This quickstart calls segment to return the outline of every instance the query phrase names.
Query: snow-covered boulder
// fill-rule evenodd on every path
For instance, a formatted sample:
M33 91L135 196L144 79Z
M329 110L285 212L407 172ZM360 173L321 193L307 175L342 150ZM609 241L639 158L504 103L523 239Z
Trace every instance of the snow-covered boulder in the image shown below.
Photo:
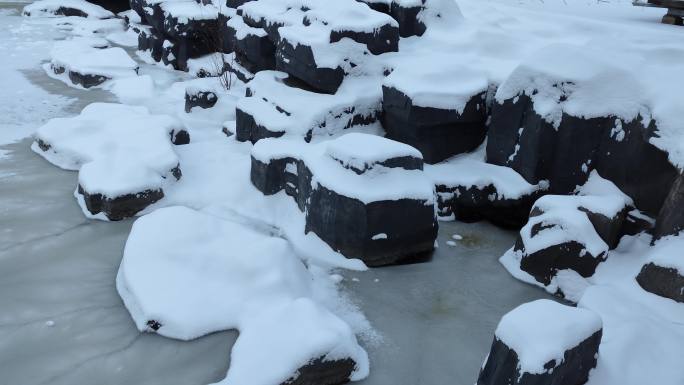
M373 10L366 5L354 0L347 0L332 2L318 0L308 3L300 23L278 28L278 40L276 54L276 68L296 77L317 90L327 93L335 93L345 75L353 72L354 68L361 66L368 56L398 50L398 27L396 21L386 15Z
M82 0L38 0L24 7L23 11L23 15L33 17L77 16L81 17L102 19L115 17L113 13L102 7L93 3Z
M188 143L189 136L176 119L163 115L152 115L146 108L116 104L94 103L84 108L80 115L70 118L54 118L37 130L33 150L55 165L68 170L79 170L78 185L75 195L85 214L100 219L119 220L132 216L164 196L163 188L168 183L181 177L178 157L173 148L174 143Z
M434 207L434 187L422 170L423 162L419 151L407 145L380 137L366 134L351 133L330 141L312 145L298 139L263 139L252 148L251 178L253 185L268 196L283 191L294 198L305 215L307 232L312 231L332 248L349 258L359 258L371 267L401 262L433 249L437 231Z
M643 289L650 292L663 297L669 298L675 301L684 303L684 256L681 254L684 247L684 239L680 236L670 236L662 238L656 242L650 256L649 260L642 268L636 278L636 280Z
M44 68L49 75L76 87L89 88L99 86L111 79L137 76L138 65L121 47L110 47L106 40L98 38L74 38L74 39L56 42L51 52L51 61L45 64Z
M477 385L538 385L542 384L565 385L581 385L587 382L591 370L596 366L602 334L602 321L598 314L590 310L563 305L549 300L537 300L520 306L503 316L495 332L494 341L478 378Z
M472 222L486 219L493 223L504 227L519 228L527 222L530 210L533 204L544 192L547 186L544 182L534 185L529 183L511 168L485 163L481 150L474 153L457 157L434 165L425 165L426 174L433 180L436 188L438 212L441 220L455 219L467 222Z
M223 385L336 384L363 378L368 375L368 358L366 352L360 347L351 327L312 298L312 275L284 239L261 233L248 226L182 207L171 207L158 210L135 221L125 247L124 254L117 278L117 289L140 331L154 332L168 337L189 340L218 330L239 329L239 336L231 352L229 369L226 378L218 383Z
M534 203L528 223L522 228L514 248L509 253L516 262L510 261L549 290L555 287L553 280L559 271L571 270L583 277L588 277L593 275L599 263L605 260L609 249L616 247L622 235L622 229L627 213L632 209L632 201L613 184L603 178L594 171L586 184L578 188L577 195L547 195L540 198ZM562 288L558 287L554 294L563 296Z
M389 76L383 80L383 125L389 138L409 144L421 151L426 162L435 163L457 154L472 151L484 141L487 130L486 124L487 118L486 96L489 85L487 77L480 71L454 65L454 57L419 57L402 60Z
M626 53L613 52L609 55L587 46L552 45L528 57L498 88L493 106L487 144L487 162L512 167L532 184L548 179L551 193L567 194L584 183L592 170L596 170L633 198L637 207L653 217L657 216L678 173L677 169L668 158L680 153L676 143L681 142L675 134L680 126L673 114L667 113L657 116L653 113L668 109L677 110L676 97L664 97L660 95L667 87L655 80L650 84L640 81L642 72L658 70L641 68L643 63ZM663 127L676 127L666 131ZM672 153L663 150L670 148Z
M290 136L302 138L309 142L313 137L338 134L343 130L351 127L369 124L376 121L381 111L381 96L378 87L372 82L362 78L348 78L335 95L322 94L303 89L285 73L273 71L260 71L249 84L246 97L239 100L236 109L236 140L255 143L259 140L270 137Z

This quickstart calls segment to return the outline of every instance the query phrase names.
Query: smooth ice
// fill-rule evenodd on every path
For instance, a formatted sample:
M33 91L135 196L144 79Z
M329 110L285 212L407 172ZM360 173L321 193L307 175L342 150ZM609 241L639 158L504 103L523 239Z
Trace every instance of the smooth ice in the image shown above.
M228 368L230 351L236 332L216 333L187 343L137 331L113 285L132 220L110 223L85 219L73 196L77 174L55 168L30 150L30 139L24 140L0 147L0 316L0 385L73 385L77 384L138 385L203 385L223 379ZM415 385L472 384L489 349L496 326L501 316L519 304L545 296L542 292L511 277L498 262L499 256L514 243L515 233L484 224L441 223L438 241L439 246L430 262L373 269L366 272L344 272L343 289L366 315L376 333L361 340L371 356L371 375L359 385ZM110 94L102 90L79 91L50 78L38 67L24 72L19 87L26 81L38 88L26 98L3 97L0 120L1 130L36 128L46 117L73 115L90 102L113 100ZM2 23L16 23L19 18L5 10L20 9L19 4L0 4ZM6 32L0 32L0 48L6 53L22 55L12 44L19 43L6 37ZM32 116L32 111L44 112L42 105L51 112L44 116ZM32 100L30 95L40 95L41 100ZM463 239L453 240L453 234L459 234Z

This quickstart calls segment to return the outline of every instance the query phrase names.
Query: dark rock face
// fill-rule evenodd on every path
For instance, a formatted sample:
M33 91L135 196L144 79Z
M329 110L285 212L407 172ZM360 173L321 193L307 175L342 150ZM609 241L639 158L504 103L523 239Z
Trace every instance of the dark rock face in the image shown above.
M501 385L505 384L518 385L580 385L587 382L590 370L596 367L599 347L602 335L602 330L600 330L576 346L566 351L562 362L557 364L554 359L544 366L550 371L541 374L519 373L519 359L517 353L501 341L495 338L488 358L479 375L476 385Z
M151 56L155 61L160 62L162 61L162 56L164 52L163 45L164 40L159 36L162 35L152 29L147 29L145 30L141 30L138 36L138 50L145 51L149 51Z
M651 262L643 266L636 279L640 286L645 290L657 295L668 298L678 302L684 303L684 276L680 274L677 269L659 266Z
M83 197L86 207L91 214L95 215L103 212L109 220L114 221L122 220L133 216L148 206L164 197L164 193L161 189L155 190L146 190L141 192L128 194L116 197L107 197L100 194L91 194L86 191L79 184L78 193Z
M380 0L381 1L373 0L356 0L368 5L370 8L374 10L382 13L389 14L390 12L390 3Z
M207 109L213 107L217 103L218 99L217 95L211 91L206 91L196 90L193 92L186 90L185 97L185 112L190 113L193 107L199 107L203 109Z
M145 20L145 12L143 8L144 6L143 0L129 0L129 4L130 8L134 11L140 16L141 20Z
M277 138L282 136L286 133L273 131L257 123L254 117L238 108L236 108L236 140L243 142L249 141L253 144L262 139L269 138Z
M675 180L660 210L654 231L654 241L666 235L674 235L680 232L684 227L684 213L682 209L684 206L684 174L679 174Z
M369 266L379 266L397 263L413 259L419 254L432 251L438 228L432 205L426 205L424 201L411 199L384 200L367 203L338 193L323 186L312 189L313 175L304 161L293 157L273 159L268 163L264 163L252 157L251 180L254 186L266 195L272 195L282 190L295 199L301 211L305 212L306 220L306 232L312 231L332 248L350 258L359 258ZM397 168L415 169L415 164L420 159L402 158L387 161ZM410 224L405 218L411 218Z
M332 30L330 37L330 42L333 43L337 42L344 38L349 38L359 43L364 44L370 53L377 55L388 52L394 52L398 51L399 35L399 28L396 27L389 24L386 24L376 30L365 32L361 32L341 30ZM304 22L306 25L307 21L305 18Z
M86 0L89 2L100 6L110 11L115 14L131 9L131 3L127 0Z
M228 20L229 22L229 17L223 14L224 13L219 13L217 23L218 21L218 27L217 37L219 40L220 51L224 53L230 53L234 51L235 30L227 25Z
M427 163L437 163L454 155L471 151L478 147L485 139L487 132L486 121L487 119L485 93L474 95L466 105L462 113L454 110L447 110L430 107L414 106L410 97L391 87L383 86L383 112L382 123L387 133L387 137L410 145L420 150Z
M512 167L532 184L544 179L550 181L550 193L567 194L585 182L590 171L594 168L605 178L611 181L634 200L637 207L652 216L657 216L678 173L676 169L667 159L667 154L649 143L656 130L655 123L644 126L640 117L628 123L613 117L584 119L564 114L557 129L535 112L532 101L529 96L523 94L502 103L494 103L487 143L487 162Z
M398 21L399 25L399 32L401 37L420 36L426 31L426 26L418 19L418 15L424 8L423 6L409 7L405 7L393 1L390 7L390 15Z
M334 94L342 83L345 73L341 67L331 68L317 67L312 48L304 45L299 45L294 46L286 40L281 39L277 46L276 57L276 69L287 73L301 80L313 88L325 93Z
M437 184L436 187L438 208L440 212L440 216L447 217L453 214L456 220L467 222L475 222L485 219L496 225L506 228L519 229L527 222L529 213L535 201L544 193L539 191L523 196L518 199L509 199L503 198L491 200L490 196L498 196L496 188L491 184L480 189L474 187L452 186Z
M340 360L328 361L324 360L324 357L319 357L298 369L296 375L284 382L282 385L337 385L349 382L349 378L356 367L356 363L350 358Z

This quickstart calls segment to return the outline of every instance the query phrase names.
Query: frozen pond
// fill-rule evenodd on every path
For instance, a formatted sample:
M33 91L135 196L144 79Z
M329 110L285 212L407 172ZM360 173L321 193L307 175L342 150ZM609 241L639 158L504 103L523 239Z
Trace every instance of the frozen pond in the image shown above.
M115 290L114 280L131 222L105 223L85 219L72 195L77 174L57 169L30 151L28 140L2 147L11 152L0 163L0 193L2 197L0 247L0 369L7 384L75 384L96 383L119 384L204 384L222 379L228 367L226 360L235 336L233 332L218 333L190 342L181 342L138 332ZM426 263L373 269L367 272L346 274L345 287L382 337L382 341L367 343L372 365L371 376L360 384L472 384L487 352L499 317L514 307L543 295L541 291L514 280L497 261L498 256L514 242L514 234L486 224L441 223L438 248L432 260ZM455 233L465 238L450 247L445 242Z
M132 221L109 223L86 220L73 197L77 174L57 169L29 150L30 140L26 139L0 147L0 290L0 383L28 385L121 384L202 385L223 379L227 370L230 349L236 336L235 332L216 333L190 342L182 342L138 332L115 289L114 280ZM515 233L501 230L487 224L440 223L439 247L430 262L375 269L361 273L345 273L344 288L370 320L380 338L363 342L371 356L371 376L362 385L382 384L413 385L472 384L487 353L499 318L513 307L544 295L542 291L514 280L496 260L514 241ZM104 91L78 91L49 78L36 65L16 83L27 82L40 87L33 93L43 98L37 101L5 96L1 112L17 111L17 121L10 120L7 113L0 115L0 127L4 130L40 124L40 117L30 117L30 107L42 111L41 103L50 106L53 115L74 114L91 101L106 101L112 96ZM16 5L0 5L3 24L21 19L3 11L21 8ZM446 244L454 233L464 237L453 246ZM12 44L1 32L5 51Z

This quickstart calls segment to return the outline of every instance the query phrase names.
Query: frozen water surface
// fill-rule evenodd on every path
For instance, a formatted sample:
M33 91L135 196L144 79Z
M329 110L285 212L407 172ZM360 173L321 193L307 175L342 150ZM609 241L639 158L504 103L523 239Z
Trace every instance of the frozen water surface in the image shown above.
M236 332L217 333L189 342L183 342L138 332L115 289L114 280L132 221L108 223L85 219L72 195L76 182L76 173L59 170L29 150L30 140L1 147L10 152L0 163L0 193L2 197L0 243L0 368L3 384L82 384L95 383L118 384L206 384L222 379L228 367L227 360ZM499 318L515 306L544 295L541 291L513 279L496 260L514 242L514 234L485 224L440 223L439 246L430 262L345 273L344 287L372 323L380 338L363 342L369 352L372 367L370 377L358 384L469 384L475 381L481 362L487 353ZM445 244L455 233L464 237L452 248Z
M57 169L29 150L30 139L11 142L25 136L50 117L72 115L91 102L112 100L112 95L102 90L78 91L46 76L39 66L49 51L49 40L62 38L37 25L22 33L12 29L20 25L19 4L0 3L0 54L13 59L0 64L3 76L16 93L4 92L0 98L0 139L0 167L0 385L146 384L174 385L207 384L224 378L236 332L215 333L186 343L151 334L139 333L115 289L115 278L132 221L109 223L85 219L72 195L78 174ZM361 341L370 354L371 376L358 384L425 384L472 384L489 349L499 317L519 304L544 296L541 291L513 279L496 260L513 243L515 234L486 224L440 223L439 246L430 262L381 268L360 272L344 272L343 288L372 323L377 335ZM461 236L452 247L447 244L455 233ZM29 35L34 49L24 50Z

